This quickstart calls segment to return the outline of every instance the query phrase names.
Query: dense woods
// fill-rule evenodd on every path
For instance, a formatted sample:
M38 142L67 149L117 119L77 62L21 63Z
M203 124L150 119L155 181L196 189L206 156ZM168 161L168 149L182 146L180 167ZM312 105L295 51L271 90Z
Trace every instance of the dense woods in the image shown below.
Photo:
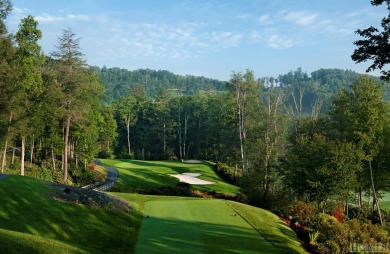
M47 55L40 49L39 40L42 36L38 23L30 16L21 20L18 32L14 35L7 33L4 21L10 10L10 2L2 0L0 7L0 153L1 173L25 174L49 180L81 185L90 182L88 166L95 157L149 160L176 160L197 159L214 161L218 171L227 179L241 186L244 201L254 205L275 210L282 210L297 200L315 204L317 209L324 211L330 207L329 201L335 199L352 203L363 210L363 194L369 193L373 221L382 223L383 219L378 200L379 191L389 190L390 141L389 106L389 85L374 77L365 76L349 70L321 69L308 74L300 68L277 77L256 77L254 71L233 72L230 80L225 82L202 77L176 75L168 71L144 69L130 71L126 69L88 66L79 47L79 39L70 29L64 30L58 39L55 51Z

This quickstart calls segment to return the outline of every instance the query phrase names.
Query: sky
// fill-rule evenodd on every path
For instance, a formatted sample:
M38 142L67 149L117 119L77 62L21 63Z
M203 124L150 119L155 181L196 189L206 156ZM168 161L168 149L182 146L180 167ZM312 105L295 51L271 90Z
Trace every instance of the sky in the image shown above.
M7 19L8 32L16 33L21 18L31 15L39 22L38 28L43 32L43 38L39 43L47 56L53 52L64 29L71 29L80 40L80 47L89 65L95 66L118 67L130 70L142 69L167 70L180 75L195 75L227 81L233 72L242 72L251 68L257 77L274 76L285 74L300 67L308 74L321 68L336 68L352 70L362 73L367 69L369 63L355 64L350 58L356 46L352 43L360 38L353 32L371 26L380 27L380 20L389 13L385 5L376 7L371 5L369 0L183 0L30 0L12 0L13 10Z

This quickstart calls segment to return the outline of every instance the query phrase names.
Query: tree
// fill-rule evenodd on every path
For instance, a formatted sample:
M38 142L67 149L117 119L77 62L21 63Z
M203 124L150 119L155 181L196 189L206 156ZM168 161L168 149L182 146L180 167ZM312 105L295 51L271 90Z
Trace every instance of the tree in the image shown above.
M372 0L371 4L375 6L381 5L385 3L389 12L388 16L383 18L381 23L382 29L384 30L380 31L376 28L372 26L363 30L359 29L354 32L364 38L356 41L354 43L357 47L351 57L356 63L365 62L368 60L372 60L373 62L366 71L368 72L373 71L377 69L381 70L381 78L388 81L390 80L390 71L383 70L384 66L390 63L390 0Z
M58 38L57 51L52 52L53 62L52 61L55 72L57 88L57 107L62 110L63 119L64 137L63 163L64 175L64 181L67 181L68 175L68 158L70 149L69 144L69 140L72 123L82 123L88 120L87 116L93 106L93 102L101 96L102 92L102 87L95 74L94 74L86 68L85 61L79 46L80 39L75 37L75 35L70 28L63 31L62 36Z
M366 188L371 187L373 194L373 203L376 207L380 216L379 204L375 184L375 180L374 175L378 178L382 177L376 173L372 167L372 163L383 146L384 136L384 131L388 125L389 121L388 117L389 113L388 103L383 100L383 91L377 80L365 76L354 83L351 87L351 91L341 90L338 96L333 100L333 104L329 113L334 138L343 141L352 142L355 146L362 162L365 162L363 174L368 174L368 177L360 176L361 187ZM364 181L364 179L369 179L369 181Z
M12 4L10 0L0 0L0 35L3 35L7 33L7 29L4 21L5 21L6 18L11 11L12 9Z
M19 88L16 95L17 99L13 105L17 108L13 111L17 118L18 130L21 136L21 175L24 175L25 146L27 134L34 134L33 126L37 126L36 122L41 122L32 120L37 116L36 112L39 107L37 99L42 91L42 81L41 68L44 58L40 47L37 42L42 36L41 31L37 28L38 24L31 15L21 20L20 28L15 37L18 44L18 47L16 52L15 67L18 73L17 82Z
M290 135L290 140L291 144L287 153L283 160L283 169L284 183L297 195L298 199L308 201L316 201L319 208L323 208L330 197L336 195L347 197L349 191L354 189L356 185L356 174L360 169L360 161L356 152L356 148L352 143L344 141L333 141L326 137L327 126L324 119L316 119L309 117L302 120L296 131L292 131Z
M227 85L229 89L234 95L236 103L237 120L240 152L242 169L245 174L248 168L247 145L246 146L249 121L254 118L251 118L251 113L256 112L256 110L254 107L257 103L259 99L260 89L259 83L254 79L254 73L250 70L246 70L245 74L239 73L233 73L231 78Z
M105 143L103 145L108 153L111 153L111 148L113 140L118 136L117 129L117 124L114 117L114 111L111 105L103 104L100 109L100 115L98 123L99 127L100 136L99 140L103 143Z
M126 129L127 151L130 156L131 152L130 127L134 125L136 123L137 119L137 113L135 109L136 104L137 100L136 99L133 95L129 94L127 95L119 98L114 104L114 109L121 122L125 124Z
M12 101L13 94L16 89L14 85L16 76L12 63L14 59L15 55L15 48L13 45L12 37L9 35L7 35L7 30L5 24L5 20L12 8L11 2L8 0L0 0L0 131L0 138L1 142L4 142L3 154L1 162L1 172L3 173L6 162L6 156L8 141L10 134L12 122Z

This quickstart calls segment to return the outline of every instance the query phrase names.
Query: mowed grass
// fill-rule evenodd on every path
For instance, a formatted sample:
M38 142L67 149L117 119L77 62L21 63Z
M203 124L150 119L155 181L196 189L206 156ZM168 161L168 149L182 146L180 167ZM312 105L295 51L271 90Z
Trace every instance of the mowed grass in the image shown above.
M255 253L305 253L293 232L273 214L261 209L243 205L239 203L214 199L200 199L179 197L145 196L122 193L116 193L119 197L136 202L139 209L143 209L144 218L135 253L140 254L146 253L150 254L157 253Z
M217 184L207 185L193 185L192 188L196 190L207 191L213 191L229 195L234 195L239 193L239 188L223 181L212 169L213 164L208 162L204 162L200 164L189 164L176 161L150 161L128 160L121 160L101 159L101 162L105 165L116 168L119 172L119 179L115 186L131 188L135 191L140 190L156 189L165 186L175 186L179 183L178 179L168 175L171 174L179 174L188 172L201 174L200 179L214 182Z
M65 244L59 241L47 239L45 238L29 234L6 230L0 228L0 253L15 254L25 253L34 254L50 254L54 253L71 254L86 254L87 252L70 245Z
M380 191L380 197L381 197L379 201L379 204L381 209L390 210L390 192L387 191L385 192ZM372 197L370 197L371 201L372 204Z
M61 202L47 198L46 194L53 190L44 182L36 179L14 175L11 175L0 181L0 253L10 253L12 249L17 253L132 253L137 239L137 235L142 219L142 215L136 211L129 213L122 213L99 209L93 209L77 204ZM57 251L50 251L53 247Z

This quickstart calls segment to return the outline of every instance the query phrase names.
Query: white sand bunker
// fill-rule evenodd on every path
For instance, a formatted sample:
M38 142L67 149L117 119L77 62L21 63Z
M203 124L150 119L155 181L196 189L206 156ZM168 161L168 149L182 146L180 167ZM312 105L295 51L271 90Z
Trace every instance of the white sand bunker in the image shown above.
M179 182L184 182L189 184L198 185L206 185L215 184L214 182L198 179L197 177L201 175L202 174L196 173L183 173L181 174L175 174L177 175L169 174L169 175L179 179L181 181Z
M184 160L181 162L191 164L199 164L203 162L199 160Z

